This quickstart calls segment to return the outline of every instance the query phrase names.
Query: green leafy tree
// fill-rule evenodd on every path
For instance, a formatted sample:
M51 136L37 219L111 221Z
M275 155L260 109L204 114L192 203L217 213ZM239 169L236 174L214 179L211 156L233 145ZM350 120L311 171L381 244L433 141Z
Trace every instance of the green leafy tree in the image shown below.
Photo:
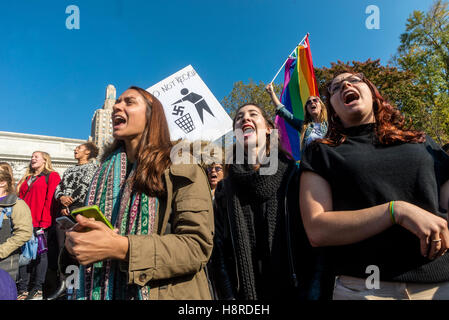
M416 112L425 120L423 126L424 130L433 137L441 144L449 141L449 3L441 0L436 0L428 12L414 11L407 20L405 32L401 36L401 44L394 59L395 64L404 70L408 70L417 76L415 83L423 87L424 91L421 99L424 104L423 109Z
M237 109L242 105L246 103L253 103L257 104L265 109L268 114L274 119L275 113L275 107L271 100L270 96L265 90L266 84L260 80L257 84L251 78L248 84L244 84L243 81L235 82L232 90L230 94L225 97L221 102L222 105L229 115L233 118ZM282 85L277 84L273 83L273 86L276 93L279 97L282 90Z

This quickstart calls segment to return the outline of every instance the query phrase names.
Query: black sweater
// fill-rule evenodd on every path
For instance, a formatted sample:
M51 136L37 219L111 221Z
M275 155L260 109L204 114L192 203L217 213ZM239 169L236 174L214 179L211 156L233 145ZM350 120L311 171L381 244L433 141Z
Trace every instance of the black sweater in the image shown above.
M393 200L402 200L418 206L428 211L439 215L439 193L440 187L449 177L449 156L427 135L425 143L403 143L387 146L382 146L375 142L374 125L370 124L346 129L347 139L341 145L334 147L320 143L313 143L306 151L301 164L301 171L309 170L322 176L330 185L332 192L333 210L338 211L363 209L386 203ZM420 240L413 234L398 224L376 235L355 244L326 248L328 260L333 266L335 274L366 278L365 269L371 264L379 267L381 280L427 283L449 281L449 253L432 261L420 255Z

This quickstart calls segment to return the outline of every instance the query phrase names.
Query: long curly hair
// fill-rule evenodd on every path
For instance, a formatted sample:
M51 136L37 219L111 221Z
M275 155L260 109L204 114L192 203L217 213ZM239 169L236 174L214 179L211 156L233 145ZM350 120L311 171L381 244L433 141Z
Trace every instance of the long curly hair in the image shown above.
M418 131L406 126L405 119L399 110L388 102L379 92L375 85L361 73L357 73L350 69L347 69L336 74L334 78L339 75L345 73L350 73L359 76L364 83L368 86L371 92L373 100L373 110L375 118L375 129L376 143L384 145L388 145L405 142L420 143L425 142L425 132ZM341 145L346 139L344 132L344 127L341 121L337 115L331 102L331 95L327 89L326 95L328 118L328 129L326 137L315 141L334 146ZM328 83L328 87L332 84L332 80Z

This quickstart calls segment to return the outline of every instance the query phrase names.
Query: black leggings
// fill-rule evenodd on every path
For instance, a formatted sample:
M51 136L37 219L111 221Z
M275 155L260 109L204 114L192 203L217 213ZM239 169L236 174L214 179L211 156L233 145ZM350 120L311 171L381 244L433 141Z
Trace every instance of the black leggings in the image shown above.
M19 267L19 271L18 292L21 292L35 290L42 290L45 280L48 267L48 262L47 251L36 258L36 260L32 260L29 265ZM35 274L33 288L29 289L31 276L34 272L34 276Z
M36 259L31 261L28 265L19 267L19 279L17 285L17 290L20 294L20 292L36 290L41 290L42 292L44 282L45 282L48 266L48 256L46 252L39 255L37 255ZM34 274L33 286L30 289L30 280ZM48 240L48 232L49 231L45 230L45 236Z

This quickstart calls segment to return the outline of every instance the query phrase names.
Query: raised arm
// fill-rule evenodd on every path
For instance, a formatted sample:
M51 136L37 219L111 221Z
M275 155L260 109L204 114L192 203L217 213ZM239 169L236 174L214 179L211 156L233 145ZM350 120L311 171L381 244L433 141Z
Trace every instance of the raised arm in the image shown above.
M270 96L273 103L275 104L276 108L276 115L280 116L282 118L297 131L300 132L302 131L303 121L297 118L295 118L293 114L281 103L273 89L273 85L271 83L266 86L266 90Z

